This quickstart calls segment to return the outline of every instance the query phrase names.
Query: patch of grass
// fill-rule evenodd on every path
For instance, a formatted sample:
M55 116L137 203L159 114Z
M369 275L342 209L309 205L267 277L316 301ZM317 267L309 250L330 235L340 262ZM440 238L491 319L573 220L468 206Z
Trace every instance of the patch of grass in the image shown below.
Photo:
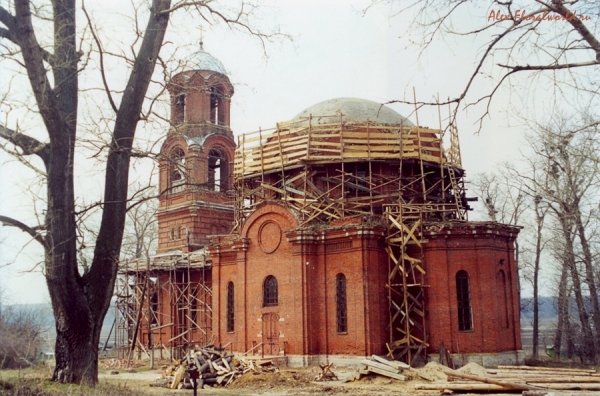
M14 381L0 381L0 396L62 396L66 395L73 396L103 396L107 395L124 396L141 396L146 393L122 386L118 386L107 384L100 384L95 387L80 386L69 384L58 384L51 381L42 381L31 379L18 379Z
M116 385L101 383L94 387L89 387L70 384L62 384L56 383L48 379L27 377L17 376L5 379L0 379L0 396L103 396L109 395L122 396L141 396L147 393L130 388L125 385Z

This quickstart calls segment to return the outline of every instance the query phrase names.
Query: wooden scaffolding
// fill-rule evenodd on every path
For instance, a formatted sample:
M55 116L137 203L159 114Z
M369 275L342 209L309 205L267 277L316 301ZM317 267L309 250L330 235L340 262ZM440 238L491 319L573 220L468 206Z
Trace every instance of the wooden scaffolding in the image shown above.
M315 223L326 223L341 218L359 215L382 216L388 228L386 252L389 260L389 277L386 285L390 306L390 341L387 345L391 357L411 364L420 358L426 359L427 333L424 299L426 284L426 273L422 263L422 229L424 222L465 220L468 207L464 184L457 129L450 125L446 139L450 142L447 151L443 146L445 131L410 125L380 125L370 122L345 122L343 114L329 115L313 115L277 125L276 129L253 132L239 137L234 170L236 194L236 214L234 230L239 229L248 215L264 201L275 200L287 204L298 216L301 227L308 227Z
M116 320L117 330L115 335L116 345L122 358L130 358L133 351L137 351L136 356L154 356L154 350L162 358L166 353L167 357L177 358L185 354L186 348L194 344L205 345L212 342L212 291L210 283L210 262L206 260L204 252L183 253L177 252L140 259L122 262L117 280Z

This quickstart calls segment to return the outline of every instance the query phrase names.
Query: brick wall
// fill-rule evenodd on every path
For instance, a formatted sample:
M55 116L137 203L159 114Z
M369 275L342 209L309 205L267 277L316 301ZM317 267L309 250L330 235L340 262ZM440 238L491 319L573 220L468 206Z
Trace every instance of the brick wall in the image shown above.
M282 206L270 203L261 207L248 220L237 243L225 243L221 240L210 248L213 258L216 302L215 307L215 333L222 344L231 342L234 350L245 351L264 341L262 316L266 313L277 313L280 348L285 344L287 354L310 355L344 354L361 356L386 353L385 343L389 341L389 319L388 296L385 286L388 273L387 255L384 250L384 230L379 226L367 226L358 221L347 221L323 230L294 230L295 218ZM426 315L431 354L437 352L441 342L454 353L515 351L521 349L516 276L513 247L515 230L470 224L466 229L454 229L445 234L428 233L424 247L424 265L427 272ZM468 271L470 282L473 330L458 331L456 273L460 270ZM347 306L348 332L337 332L335 277L344 273L347 283ZM269 275L276 276L279 288L279 303L277 307L264 307L262 297L264 280ZM226 333L226 285L230 281L235 283L235 332ZM497 276L501 270L505 278Z
M518 284L513 245L516 233L512 234L499 225L475 226L451 230L427 236L428 242L424 245L424 263L427 273L426 280L429 286L426 295L427 319L429 331L430 352L438 353L440 342L453 353L498 352L521 349L518 301ZM470 294L473 330L460 331L458 321L458 306L456 282L456 273L462 270L469 274ZM504 283L498 274L503 273Z

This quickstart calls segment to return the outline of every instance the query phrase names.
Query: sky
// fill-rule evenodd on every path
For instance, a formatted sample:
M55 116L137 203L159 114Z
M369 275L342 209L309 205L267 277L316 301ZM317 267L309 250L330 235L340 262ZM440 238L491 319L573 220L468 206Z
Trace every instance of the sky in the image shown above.
M440 40L421 53L418 46L411 46L410 37L406 34L411 18L394 16L396 10L384 3L367 9L371 2L367 0L323 0L281 1L271 0L256 14L261 16L257 23L267 29L276 25L293 38L267 42L264 49L256 38L229 29L222 24L199 27L203 22L189 15L180 15L170 28L167 49L179 48L183 55L193 56L202 33L204 49L222 62L235 89L232 100L231 125L235 135L273 127L277 122L286 121L313 104L336 97L358 97L382 103L397 99L431 100L456 96L462 90L483 47L477 38L467 41ZM481 109L461 109L458 119L463 165L469 175L492 170L499 162L511 160L522 145L522 128L509 109L519 105L519 99L507 89L502 88L492 103L489 116L480 129L477 122ZM13 229L0 226L0 285L13 303L48 303L48 296L41 270L42 251L29 238ZM42 211L40 202L43 189L21 165L9 161L6 154L0 153L0 211L30 223L35 223L32 208ZM90 164L81 158L82 170L78 170L78 200L93 202L96 193L102 190L102 166ZM115 44L120 40L122 26L113 21L112 6L123 3L112 0L103 2L107 9L93 14L103 27L102 36ZM166 129L139 125L137 137L154 143L165 137ZM419 125L440 128L438 109L424 108L418 111ZM468 26L487 16L484 11L462 13L459 21ZM413 106L394 104L392 108L416 123L417 115ZM134 179L147 179L152 167L147 164L136 166ZM116 85L127 75L116 66L109 71L110 82ZM86 101L103 101L103 95L87 92ZM485 79L474 88L475 93L484 91L488 86ZM0 61L0 75L15 66ZM156 111L168 118L167 107L157 106ZM7 89L5 83L0 82L0 90ZM443 108L442 113L445 120L448 110ZM88 3L90 9L97 4Z

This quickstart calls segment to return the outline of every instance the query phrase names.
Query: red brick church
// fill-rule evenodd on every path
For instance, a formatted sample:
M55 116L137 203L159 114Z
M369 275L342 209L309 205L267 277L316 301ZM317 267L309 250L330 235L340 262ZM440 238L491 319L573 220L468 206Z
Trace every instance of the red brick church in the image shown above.
M234 351L287 357L289 364L310 364L333 360L338 363L373 354L386 355L418 365L438 353L442 344L459 364L474 361L485 364L519 363L522 359L519 318L519 296L514 244L519 228L492 222L469 222L466 217L470 199L466 195L456 130L441 131L416 125L389 108L367 100L350 98L327 100L304 110L290 121L276 123L275 128L234 136L230 128L230 103L234 90L221 63L201 48L194 66L167 81L171 100L171 126L161 150L160 174L159 243L157 255L142 263L130 263L121 270L127 284L137 287L136 303L142 316L134 337L129 323L122 342L137 342L140 349L168 350L174 355L195 344L217 343Z

